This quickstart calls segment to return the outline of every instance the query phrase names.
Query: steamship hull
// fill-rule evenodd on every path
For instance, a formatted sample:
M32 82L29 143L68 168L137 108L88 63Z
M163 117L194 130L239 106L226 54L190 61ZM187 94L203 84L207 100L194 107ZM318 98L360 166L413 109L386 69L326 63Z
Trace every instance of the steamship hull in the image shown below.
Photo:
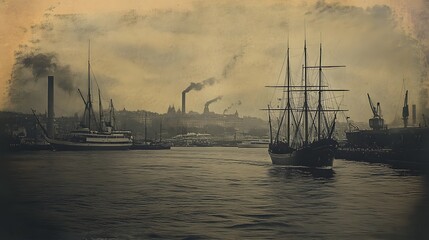
M268 151L273 164L278 165L291 166L313 168L332 169L336 148L337 150L337 142L333 140L329 139L324 139L326 140L317 141L297 149L282 151L278 151L270 146L269 151Z
M380 149L360 148L356 148L340 147L336 153L336 158L350 160L366 162L379 163L384 163L403 168L420 169L425 169L429 170L429 163L428 159L429 153L429 149L414 149L416 148L408 149Z
M400 167L411 168L416 168L420 169L429 167L429 128L425 127L410 127L406 128L397 128L378 130L365 130L350 132L346 132L347 141L345 145L340 147L336 153L336 157L349 160L384 163Z
M79 142L75 142L59 140L50 139L48 140L47 140L55 150L64 151L79 151L100 150L127 150L131 148L132 143L97 143Z
M406 128L396 128L377 130L362 130L358 131L346 132L346 136L348 145L353 147L364 148L398 148L409 149L418 148L429 149L429 127L408 127Z
M132 150L166 150L171 149L171 146L168 144L163 143L145 144L134 143L130 148Z

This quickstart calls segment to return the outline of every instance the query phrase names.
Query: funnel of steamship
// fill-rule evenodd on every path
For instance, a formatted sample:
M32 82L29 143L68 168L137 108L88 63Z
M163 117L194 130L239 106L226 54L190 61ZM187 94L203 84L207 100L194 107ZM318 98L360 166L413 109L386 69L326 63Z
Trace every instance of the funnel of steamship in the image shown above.
M104 117L101 101L100 92L98 88L99 106L99 111L96 115L93 108L93 103L91 93L91 82L90 73L91 69L90 60L90 54L88 54L88 92L86 100L79 89L79 93L85 106L84 114L82 119L78 128L62 138L58 139L48 134L44 134L47 141L57 150L125 150L130 148L132 144L132 138L131 131L124 131L116 130L114 110L112 99L110 102L109 117Z

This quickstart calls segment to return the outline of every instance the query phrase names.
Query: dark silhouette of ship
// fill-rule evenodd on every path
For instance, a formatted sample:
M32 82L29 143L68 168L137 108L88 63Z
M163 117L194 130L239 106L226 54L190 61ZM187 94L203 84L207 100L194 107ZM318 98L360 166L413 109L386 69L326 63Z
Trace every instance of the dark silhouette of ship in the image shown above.
M388 128L384 121L381 111L380 103L374 104L369 94L367 95L373 116L369 121L370 130L361 130L349 123L349 129L346 133L347 142L338 149L336 158L343 158L353 160L389 163L407 167L427 167L429 154L429 129L426 124L424 114L423 117L424 124L416 126L415 121L415 107L413 107L413 126L409 126L408 117L409 119L408 91L406 91L402 113L403 127L393 128Z
M333 135L337 113L341 111L338 107L330 109L326 104L325 92L344 91L348 90L330 89L325 86L327 83L322 77L322 69L326 68L345 67L343 66L332 66L322 65L322 46L320 43L319 54L319 64L316 66L307 66L307 44L304 40L304 63L302 67L303 77L303 85L291 85L289 47L287 51L287 61L285 82L285 86L267 86L282 88L286 94L282 99L285 103L284 107L275 109L271 108L269 104L267 110L268 110L270 130L270 143L268 149L269 154L273 164L314 168L332 168L336 149L338 144ZM318 74L317 85L309 85L308 70L313 69L318 70ZM272 110L278 110L280 113L277 130L274 130L271 114ZM309 102L316 102L317 106L311 106ZM299 99L304 99L301 105ZM284 138L280 137L283 131ZM314 97L311 101L310 97Z

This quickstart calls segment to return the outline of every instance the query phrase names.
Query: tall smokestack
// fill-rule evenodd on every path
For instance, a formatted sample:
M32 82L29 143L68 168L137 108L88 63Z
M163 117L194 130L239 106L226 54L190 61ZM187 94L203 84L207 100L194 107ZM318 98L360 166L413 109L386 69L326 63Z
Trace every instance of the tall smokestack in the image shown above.
M186 112L186 91L183 91L182 94L182 114L185 114Z
M414 127L416 124L416 106L414 103L412 106L412 123Z
M54 76L48 76L48 118L47 127L48 137L53 138L54 138Z
M215 98L210 100L205 103L204 113L209 113L209 108L208 108L210 104L211 104L223 98L221 97L223 96L219 96Z
M213 78L209 78L201 82L197 83L191 82L189 86L184 90L182 92L182 113L185 114L186 114L186 93L187 93L192 90L199 91L203 89L206 85L213 85L216 81L216 79L212 77Z

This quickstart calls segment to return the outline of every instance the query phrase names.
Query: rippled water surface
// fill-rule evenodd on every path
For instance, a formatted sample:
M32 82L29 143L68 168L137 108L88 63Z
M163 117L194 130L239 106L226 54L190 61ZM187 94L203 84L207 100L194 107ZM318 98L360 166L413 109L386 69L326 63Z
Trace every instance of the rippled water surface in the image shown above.
M174 148L164 151L72 152L46 152L24 153L2 157L1 184L2 203L1 226L1 239L238 239L409 239L428 236L425 229L429 226L428 201L428 184L423 175L400 169L393 169L386 165L334 160L334 171L307 171L298 169L273 166L265 149L211 148Z

